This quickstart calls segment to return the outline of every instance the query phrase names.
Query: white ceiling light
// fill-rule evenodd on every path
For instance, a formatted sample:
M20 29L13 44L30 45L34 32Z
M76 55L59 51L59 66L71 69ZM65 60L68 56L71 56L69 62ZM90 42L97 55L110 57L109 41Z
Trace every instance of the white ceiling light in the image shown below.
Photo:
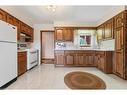
M49 11L55 12L56 10L56 6L54 5L48 5L47 8Z

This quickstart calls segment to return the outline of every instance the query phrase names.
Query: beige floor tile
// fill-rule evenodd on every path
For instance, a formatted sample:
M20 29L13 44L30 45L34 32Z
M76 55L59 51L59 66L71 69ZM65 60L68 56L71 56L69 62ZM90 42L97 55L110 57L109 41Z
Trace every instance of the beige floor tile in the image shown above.
M115 75L111 74L106 74L97 69L93 67L54 67L54 65L52 64L44 64L37 66L34 68L28 71L24 74L19 77L18 77L17 81L12 84L5 89L66 89L70 90L69 89L65 84L64 81L64 77L67 73L75 71L82 71L91 73L96 75L104 80L106 84L108 90L109 89L127 89L127 80L124 80L120 78Z

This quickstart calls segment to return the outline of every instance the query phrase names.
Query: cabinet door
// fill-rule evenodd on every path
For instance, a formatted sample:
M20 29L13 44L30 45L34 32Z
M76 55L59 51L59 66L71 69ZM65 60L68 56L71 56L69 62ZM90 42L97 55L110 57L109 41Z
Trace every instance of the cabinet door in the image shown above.
M21 52L19 53L18 54L18 76L26 72L27 68L27 59L26 52Z
M31 40L32 43L34 39L34 29L32 27L30 30Z
M65 55L65 61L66 65L73 65L74 63L74 53L68 53L66 54Z
M105 28L104 33L104 37L105 39L112 38L113 38L113 19L112 19L108 21L104 24Z
M117 28L118 28L124 25L124 12L121 13L114 17L114 27Z
M67 41L73 41L73 34L74 30L71 28L65 28L63 32L64 40Z
M80 66L84 65L84 54L82 53L76 53L74 57L74 65L79 65Z
M102 40L104 37L104 25L102 25L98 27L97 32L97 38L98 40Z
M26 34L29 36L31 36L32 31L31 33L31 27L27 26Z
M85 56L84 57L86 66L95 66L94 63L93 59L94 61L94 54L90 52L89 54L88 52L84 54Z
M98 57L99 57L98 60L98 69L103 70L101 71L105 71L105 56L101 54L99 54Z
M17 40L20 40L20 21L18 19L14 19L14 24L17 28Z
M123 30L124 32L123 27L120 28L116 29L115 32L115 45L116 51L122 50L123 48L123 41L124 37Z
M64 65L64 51L56 51L55 53L55 57L56 61L55 64L58 65Z
M56 29L55 34L55 38L57 41L61 41L64 40L63 35L63 29Z
M27 30L27 25L25 23L21 22L21 32L26 34Z
M0 9L0 20L6 21L6 13Z
M114 72L118 75L122 77L124 76L124 56L123 58L124 52L124 45L123 41L124 37L123 27L116 29L115 32L115 59L114 57L115 63L114 62L115 67L114 65L115 69L114 67Z
M12 16L8 14L7 17L7 22L10 24L14 25L14 19L16 19Z
M123 55L123 51L116 51L115 54L115 61L116 59L115 64L115 69L114 67L115 71L115 72L118 76L123 77L124 77L124 63L123 59L124 61Z

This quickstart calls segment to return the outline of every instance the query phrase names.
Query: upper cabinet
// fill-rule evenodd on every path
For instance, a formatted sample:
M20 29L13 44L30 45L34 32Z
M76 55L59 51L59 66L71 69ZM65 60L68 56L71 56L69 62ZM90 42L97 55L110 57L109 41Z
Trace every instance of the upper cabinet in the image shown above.
M0 20L6 21L6 13L2 10L0 8Z
M98 40L102 40L104 37L104 25L100 25L97 29L97 38Z
M110 39L114 38L113 27L113 19L111 19L107 21L104 25L104 38L106 39Z
M59 27L55 28L55 40L58 41L73 41L73 35L74 29L72 28L59 28L61 27L57 28Z
M114 33L113 28L113 19L111 19L107 21L101 25L97 28L97 38L98 40L102 40L113 39L114 38L114 34L113 31Z
M124 20L125 22L124 17L124 12L123 12L119 14L114 17L114 23L115 21L114 25L115 29L120 27L124 25Z
M21 33L27 34L28 28L28 27L25 23L21 22Z
M16 19L12 16L8 14L7 15L7 22L10 24L14 25L14 19Z
M61 29L55 29L55 38L57 41L61 41L64 40L63 35L63 31L65 30Z
M73 41L73 35L74 29L72 28L66 28L65 30L64 28L63 37L64 35L64 40L67 41Z

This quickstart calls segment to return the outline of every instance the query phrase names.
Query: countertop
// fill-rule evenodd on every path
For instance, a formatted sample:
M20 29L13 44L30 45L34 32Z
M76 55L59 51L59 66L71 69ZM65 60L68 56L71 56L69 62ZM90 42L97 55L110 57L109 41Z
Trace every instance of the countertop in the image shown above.
M92 48L55 48L55 50L83 50L84 52L84 50L88 51L88 50L101 51L115 51L112 49L106 49L102 48L98 49Z
M18 52L26 52L27 50L26 49L20 50L18 48Z

